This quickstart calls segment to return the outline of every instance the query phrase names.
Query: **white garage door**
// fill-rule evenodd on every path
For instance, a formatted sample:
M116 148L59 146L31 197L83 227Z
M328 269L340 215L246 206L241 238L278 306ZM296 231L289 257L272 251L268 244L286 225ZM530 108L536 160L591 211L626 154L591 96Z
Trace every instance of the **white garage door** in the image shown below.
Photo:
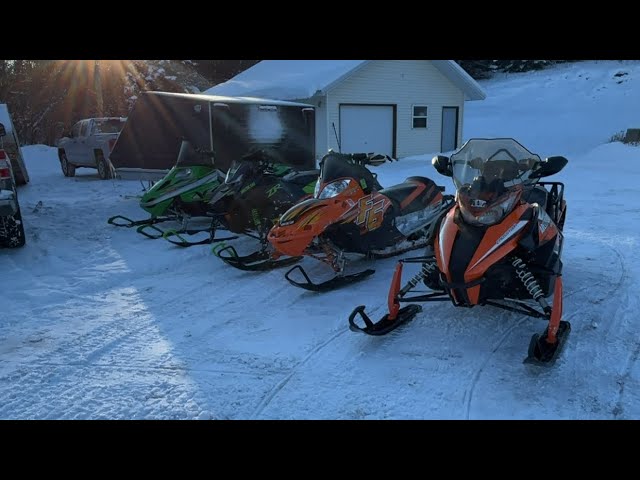
M340 105L340 127L341 149L343 153L372 152L393 156L393 138L394 110L393 106Z

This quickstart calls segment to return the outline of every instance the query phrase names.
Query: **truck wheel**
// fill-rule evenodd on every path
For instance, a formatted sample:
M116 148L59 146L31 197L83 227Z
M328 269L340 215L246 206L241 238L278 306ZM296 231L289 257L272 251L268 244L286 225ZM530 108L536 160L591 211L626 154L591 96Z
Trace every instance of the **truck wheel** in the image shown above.
M107 161L101 153L96 155L97 166L99 177L104 180L112 178L110 166Z
M26 240L20 209L18 207L18 211L12 216L4 217L0 217L0 247L15 248L25 246Z
M73 165L69 163L65 152L61 152L59 156L60 160L61 166L62 171L65 177L74 177L75 175L75 169L76 169L75 165Z

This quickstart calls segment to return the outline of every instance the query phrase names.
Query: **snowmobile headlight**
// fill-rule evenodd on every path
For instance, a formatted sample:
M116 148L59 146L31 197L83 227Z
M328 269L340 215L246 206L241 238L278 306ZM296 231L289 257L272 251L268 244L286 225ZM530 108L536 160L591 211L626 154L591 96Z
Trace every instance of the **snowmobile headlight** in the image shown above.
M503 200L487 208L480 212L472 213L464 201L460 201L461 213L464 220L469 224L481 226L489 226L499 223L512 209L514 204L520 196L517 192L512 192Z
M325 199L332 198L338 195L345 190L346 190L349 184L349 181L345 179L331 182L325 185L317 198L321 199Z

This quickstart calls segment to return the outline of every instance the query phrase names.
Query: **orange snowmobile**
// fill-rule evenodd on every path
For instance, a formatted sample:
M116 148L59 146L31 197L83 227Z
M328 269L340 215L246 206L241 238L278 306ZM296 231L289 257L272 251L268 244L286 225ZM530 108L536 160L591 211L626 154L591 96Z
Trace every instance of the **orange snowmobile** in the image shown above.
M562 320L562 265L563 227L567 209L564 197L564 184L557 182L541 182L540 179L559 172L569 162L563 156L554 156L543 160L512 139L471 139L450 157L438 156L431 161L439 173L453 178L456 189L456 205L441 222L434 243L434 255L400 260L393 276L388 297L389 313L375 324L364 312L365 306L356 307L349 317L350 329L372 335L383 335L414 318L423 309L418 303L400 307L400 302L420 302L450 300L455 306L468 307L488 305L546 320L549 324L542 335L533 335L525 363L550 364L554 362L570 331L570 323ZM401 287L403 263L421 263L421 271ZM431 291L407 297L420 283L424 283ZM550 304L545 300L552 296Z
M432 239L434 231L433 225L453 204L453 196L443 196L444 187L438 187L431 179L415 176L409 177L403 183L384 189L366 166L370 165L377 166L392 158L379 154L344 154L331 151L322 159L320 173L313 198L297 204L284 213L268 234L268 240L279 253L295 257L303 255L311 256L328 264L336 274L331 280L314 284L301 266L294 266L284 276L294 286L313 291L326 291L364 279L376 271L369 269L349 275L345 275L346 257L348 253L362 254L370 258L382 258L426 246ZM297 281L290 277L296 269L300 272L305 281Z

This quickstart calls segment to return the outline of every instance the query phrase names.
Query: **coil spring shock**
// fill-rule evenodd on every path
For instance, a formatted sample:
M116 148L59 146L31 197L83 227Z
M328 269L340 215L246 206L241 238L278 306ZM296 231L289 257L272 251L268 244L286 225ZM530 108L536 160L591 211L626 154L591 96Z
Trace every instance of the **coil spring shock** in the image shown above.
M399 297L403 295L413 288L421 281L433 272L436 268L435 262L424 262L421 269L412 279L410 279L407 283L398 293Z
M512 264L516 270L516 274L534 300L538 302L546 309L548 308L547 302L541 297L545 297L538 282L532 273L527 269L527 265L523 260L516 256L512 262Z

